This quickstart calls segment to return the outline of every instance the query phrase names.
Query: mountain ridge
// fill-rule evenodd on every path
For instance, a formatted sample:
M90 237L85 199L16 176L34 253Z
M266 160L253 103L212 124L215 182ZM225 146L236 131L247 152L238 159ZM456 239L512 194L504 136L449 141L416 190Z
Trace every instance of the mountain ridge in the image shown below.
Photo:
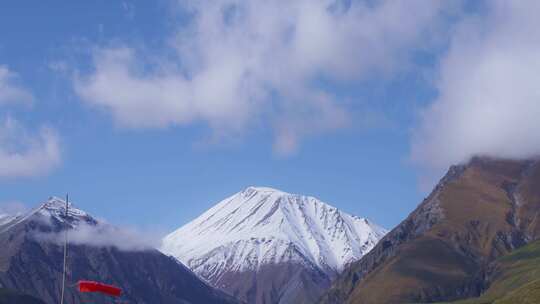
M408 303L442 301L453 301L462 298L478 296L489 284L489 265L498 258L540 237L539 213L540 205L540 194L537 186L540 181L540 163L536 160L510 160L476 157L466 164L452 167L430 194L408 217L384 237L374 249L360 260L350 265L334 282L332 288L321 298L320 303L376 304L387 303Z

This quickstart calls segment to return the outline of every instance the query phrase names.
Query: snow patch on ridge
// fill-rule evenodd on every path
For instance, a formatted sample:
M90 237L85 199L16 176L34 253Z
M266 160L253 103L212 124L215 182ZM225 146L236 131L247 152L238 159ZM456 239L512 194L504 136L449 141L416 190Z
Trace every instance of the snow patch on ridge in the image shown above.
M0 214L0 226L10 223L12 221L17 217L12 215L6 214Z

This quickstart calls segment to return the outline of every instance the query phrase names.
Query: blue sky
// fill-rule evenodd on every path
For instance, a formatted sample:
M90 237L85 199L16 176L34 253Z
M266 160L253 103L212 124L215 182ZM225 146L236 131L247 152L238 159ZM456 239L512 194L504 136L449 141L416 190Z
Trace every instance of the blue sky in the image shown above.
M529 36L511 34L517 29L536 25L527 6L500 1L474 6L460 2L427 5L422 1L345 1L329 7L331 1L295 2L282 6L273 2L203 1L59 1L53 4L19 1L0 5L0 64L8 76L0 79L0 142L2 146L0 157L0 202L35 205L52 195L60 196L68 192L80 207L112 222L168 231L180 226L222 199L251 185L268 186L290 192L313 195L352 214L368 217L389 229L401 221L428 193L433 184L448 166L478 153L507 157L527 157L538 154L537 122L532 119L540 110L533 74L523 67L518 52L534 67L538 62L537 30ZM485 99L478 97L478 91L496 87ZM496 120L512 126L497 132ZM516 78L520 94L515 101Z

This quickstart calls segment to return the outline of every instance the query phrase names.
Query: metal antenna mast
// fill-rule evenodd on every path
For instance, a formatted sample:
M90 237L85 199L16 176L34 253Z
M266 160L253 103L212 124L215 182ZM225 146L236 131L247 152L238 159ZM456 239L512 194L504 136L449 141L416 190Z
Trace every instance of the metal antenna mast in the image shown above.
M61 293L61 304L64 304L65 284L66 280L67 266L67 257L68 235L68 222L67 224L68 217L69 203L68 205L69 198L68 194L66 194L65 209L65 222L64 237L65 235L64 243L64 247L63 268L62 288Z

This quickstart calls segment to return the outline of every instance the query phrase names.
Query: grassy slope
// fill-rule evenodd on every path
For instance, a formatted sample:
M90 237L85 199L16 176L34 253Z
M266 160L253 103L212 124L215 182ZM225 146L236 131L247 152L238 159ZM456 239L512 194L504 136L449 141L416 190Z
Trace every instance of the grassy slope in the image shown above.
M355 286L346 303L351 304L386 304L437 298L457 298L454 290L460 290L480 269L481 265L460 253L456 248L467 248L478 256L486 259L508 253L508 248L498 241L500 231L508 235L513 229L505 218L510 211L511 203L506 192L499 186L507 182L516 182L520 174L521 164L505 164L503 169L477 166L469 167L460 178L447 184L441 191L438 198L445 215L443 220L421 236L399 246L396 256L386 261Z
M537 241L503 257L498 260L499 267L499 271L490 287L481 297L451 303L456 304L517 304L540 303L540 241Z
M520 252L526 255L528 250L535 251L534 244L510 254L513 247L522 245L521 235L526 235L534 239L540 238L540 163L519 162L478 158L472 160L461 174L449 173L449 178L439 187L404 221L390 233L366 256L346 269L320 301L321 304L386 304L435 301L450 301L478 294L485 265L499 260L501 266L490 290L480 298L453 303L470 304L486 303L499 304L494 300L517 301L515 297L526 295L535 296L534 278L540 279L537 271L530 272L540 261L518 256ZM431 225L430 213L422 210L442 210L443 217Z

